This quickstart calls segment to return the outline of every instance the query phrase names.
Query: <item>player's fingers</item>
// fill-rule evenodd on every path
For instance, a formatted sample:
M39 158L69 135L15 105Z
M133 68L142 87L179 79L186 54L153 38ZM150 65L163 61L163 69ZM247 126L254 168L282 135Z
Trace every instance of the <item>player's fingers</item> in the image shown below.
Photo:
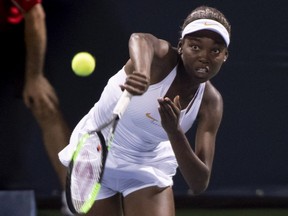
M164 98L161 102L167 110L168 111L172 113L173 113L173 117L175 115L179 115L180 112L179 105L180 107L179 96L176 96L174 99L175 103L174 103L167 97Z
M137 82L146 83L148 84L149 82L149 80L147 76L143 74L139 73L134 73L129 75L128 75L126 79L126 82L133 81Z
M129 85L123 84L125 85L120 85L120 87L122 91L126 90L133 95L142 95L145 91L136 87L131 86Z
M169 98L165 97L166 98L162 98L158 99L158 102L160 106L160 110L162 114L163 117L168 118L172 117L174 118L176 117L173 107L171 105L173 104Z
M146 91L146 90L148 87L150 82L147 76L143 74L136 72L132 74L127 76L125 84L126 85L133 86L131 87L137 88L141 91Z
M160 117L161 117L161 123L165 131L168 133L175 131L175 130L178 126L179 122L179 116L174 112L172 107L165 99L161 98L162 99L158 99L159 105L158 109Z
M176 97L175 95L175 98L173 100L174 104L176 105L179 110L181 110L180 97L178 94Z
M131 74L130 75L130 76L134 77L137 78L135 77L141 78L147 80L149 80L146 74L139 72L135 71Z
M120 85L120 87L122 90L126 90L125 89L129 92L134 95L142 95L148 89L149 85L149 80L144 76L139 76L136 74L131 75L127 76L125 83L122 85Z

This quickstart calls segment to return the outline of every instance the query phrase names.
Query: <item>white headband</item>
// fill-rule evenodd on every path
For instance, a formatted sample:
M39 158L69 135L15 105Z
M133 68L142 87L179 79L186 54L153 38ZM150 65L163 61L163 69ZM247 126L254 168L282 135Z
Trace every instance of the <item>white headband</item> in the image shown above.
M220 23L214 20L208 19L199 19L194 21L193 21L186 26L182 32L182 37L183 39L185 35L201 30L205 30L204 29L213 31L221 35L223 38L228 48L228 46L230 42L230 39L229 34L226 28Z

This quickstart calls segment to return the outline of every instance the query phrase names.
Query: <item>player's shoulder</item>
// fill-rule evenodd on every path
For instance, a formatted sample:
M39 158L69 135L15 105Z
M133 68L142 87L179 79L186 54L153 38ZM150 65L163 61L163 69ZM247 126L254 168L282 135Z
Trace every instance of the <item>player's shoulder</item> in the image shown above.
M205 87L205 89L203 97L204 102L208 103L209 104L214 104L222 105L223 101L222 95L221 94L217 88L210 82L212 81L207 81Z
M220 93L210 81L207 81L205 87L204 95L203 96L200 109L198 114L198 118L205 119L211 123L213 122L218 124L221 120L222 115L223 111L223 99ZM205 118L200 118L203 117Z

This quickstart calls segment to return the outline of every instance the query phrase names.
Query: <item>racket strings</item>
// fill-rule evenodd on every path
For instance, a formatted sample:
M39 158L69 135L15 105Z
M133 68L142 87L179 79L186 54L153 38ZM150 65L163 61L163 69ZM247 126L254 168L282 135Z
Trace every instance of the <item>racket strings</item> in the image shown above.
M89 203L94 201L94 197L93 193L95 185L95 182L99 182L101 176L101 172L103 165L102 163L103 159L102 152L101 154L102 148L97 147L100 145L101 146L99 139L96 135L90 135L89 139L86 142L82 149L79 153L78 157L74 164L74 168L71 177L71 195L73 204L75 209L80 211L87 202Z

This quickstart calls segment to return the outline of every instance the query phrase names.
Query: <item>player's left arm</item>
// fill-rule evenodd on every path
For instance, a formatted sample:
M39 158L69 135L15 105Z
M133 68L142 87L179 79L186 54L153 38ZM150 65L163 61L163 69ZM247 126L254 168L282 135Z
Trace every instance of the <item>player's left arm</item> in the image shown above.
M191 145L185 134L182 130L179 124L180 108L178 95L172 102L169 98L159 99L159 111L161 118L162 125L167 133L173 149L181 172L190 189L196 194L200 193L206 189L209 183L214 155L216 135L222 118L223 106L222 98L218 91L208 82L207 83L206 88L198 115L196 136L195 141L195 151L191 146Z
M53 88L44 75L44 66L46 50L47 39L46 32L46 27L45 12L43 8L42 4L38 3L30 9L24 13L25 27L25 33L26 53L25 84L23 94L24 101L27 107L32 109L33 113L37 115L43 113L43 109L47 109L53 112L53 111L58 103L58 100L55 92Z
M204 95L202 104L198 115L197 128L195 140L195 153L200 160L203 164L205 168L201 180L201 172L199 172L199 179L195 182L198 182L201 188L202 186L204 191L208 186L210 179L214 157L216 139L217 133L221 123L223 112L223 100L221 94L212 86L210 82L207 82L206 92Z

